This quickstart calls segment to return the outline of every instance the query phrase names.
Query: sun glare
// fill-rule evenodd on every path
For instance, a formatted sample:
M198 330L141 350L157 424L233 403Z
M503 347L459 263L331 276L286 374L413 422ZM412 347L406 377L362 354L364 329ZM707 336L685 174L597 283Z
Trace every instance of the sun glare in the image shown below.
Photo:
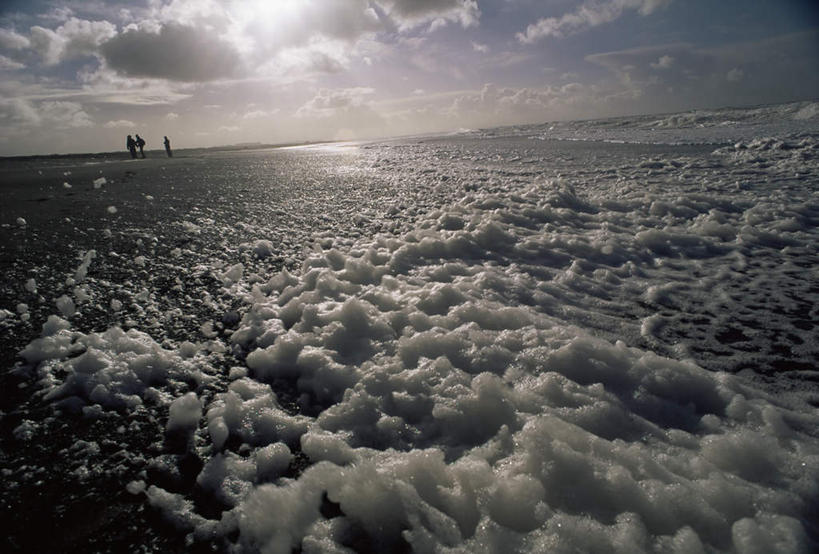
M249 34L259 40L271 39L280 40L279 37L289 35L298 29L293 27L306 22L299 21L311 2L302 0L252 0L245 2L238 2L233 5L235 12L235 17L244 32Z

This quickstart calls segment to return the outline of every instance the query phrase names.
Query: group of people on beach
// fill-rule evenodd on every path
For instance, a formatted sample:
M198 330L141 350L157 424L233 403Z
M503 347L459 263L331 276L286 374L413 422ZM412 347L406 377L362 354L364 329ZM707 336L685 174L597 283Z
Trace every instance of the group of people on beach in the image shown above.
M126 142L126 146L130 153L133 159L137 159L137 148L139 149L140 157L144 159L145 158L144 147L146 144L145 140L137 134L135 134L135 139L128 135ZM172 157L172 151L170 145L170 141L167 136L164 136L164 146L168 157Z

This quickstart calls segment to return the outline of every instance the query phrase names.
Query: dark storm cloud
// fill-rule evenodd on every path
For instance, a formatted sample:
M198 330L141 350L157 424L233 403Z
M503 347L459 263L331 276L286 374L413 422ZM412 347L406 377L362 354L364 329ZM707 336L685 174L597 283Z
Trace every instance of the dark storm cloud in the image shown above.
M167 24L157 32L140 29L130 29L103 44L101 48L101 52L110 68L126 76L158 78L187 82L216 80L237 75L240 62L238 53L233 46L201 30L177 24Z
M450 21L459 23L464 27L478 26L481 15L477 0L380 0L371 4L377 7L377 12L385 15L390 25L395 25L400 29L404 30L433 21L442 22Z

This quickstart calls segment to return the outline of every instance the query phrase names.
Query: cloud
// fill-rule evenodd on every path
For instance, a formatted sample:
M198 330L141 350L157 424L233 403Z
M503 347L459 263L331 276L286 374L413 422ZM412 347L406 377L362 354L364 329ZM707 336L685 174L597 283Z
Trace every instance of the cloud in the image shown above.
M103 126L106 128L133 128L137 125L135 123L129 120L113 120L106 122Z
M40 104L39 109L43 124L61 129L93 126L93 122L90 117L83 109L82 105L76 102L58 101L47 101Z
M25 66L24 64L17 62L5 56L0 55L0 70L14 70L24 68Z
M64 6L66 7L52 7L49 11L45 13L40 15L41 19L51 20L59 22L63 22L67 21L73 17L75 13L70 7Z
M381 0L380 4L393 20L398 24L399 28L404 29L439 20L444 23L448 21L459 22L464 28L478 25L481 14L476 0ZM436 28L442 25L438 22Z
M650 66L655 69L667 69L671 68L674 62L674 58L668 55L664 55L659 58L657 62L650 63Z
M353 87L355 88L332 89L321 89L317 92L316 96L301 106L295 113L296 117L329 117L342 112L358 109L365 105L365 97L374 93L374 89L367 87Z
M747 105L815 98L819 89L819 74L816 70L816 45L819 41L819 31L808 31L712 48L701 48L685 43L655 46L589 55L584 59L610 71L624 91L641 97L640 105L635 107L642 112L687 109L693 106ZM742 82L742 86L731 85Z
M738 82L742 80L744 76L743 70L739 68L731 68L726 74L726 80L730 82Z
M165 119L170 120L175 120L179 118L179 114L172 112L170 112L165 115Z
M673 0L620 0L596 1L590 0L582 4L576 11L557 17L542 18L535 23L529 25L524 32L516 34L517 39L523 43L532 44L548 36L561 37L579 32L614 21L622 16L624 12L636 10L639 14L645 16L669 5Z
M338 40L352 43L365 35L386 29L385 23L371 7L368 0L302 0L284 3L265 1L240 2L233 5L227 15L232 21L231 34L239 41L251 44L254 52L266 58L285 48L302 47L318 39Z
M482 53L486 53L489 51L489 47L487 45L478 43L473 41L471 43L473 50Z
M13 30L0 28L0 48L10 50L20 50L28 48L30 45L30 40L26 37L18 33Z
M273 116L280 112L280 109L277 108L272 110L254 110L246 112L242 117L243 119L248 120L257 119L261 119Z
M104 64L99 68L84 67L78 72L77 80L82 86L81 94L96 103L112 103L147 106L172 104L190 98L194 85L185 83L148 78L135 78L121 75ZM75 90L74 95L78 94Z
M356 87L337 89L320 89L313 98L298 108L294 115L298 118L320 122L320 133L315 138L330 136L337 140L348 140L382 135L395 130L388 126L383 116L375 110L369 101L369 97L375 93L374 89L367 87Z
M284 3L248 0L230 5L228 16L232 22L228 34L247 58L250 66L258 68L256 74L290 78L300 73L307 77L319 73L335 73L348 69L352 58L373 61L373 45L383 38L379 32L399 42L412 30L429 24L428 31L455 21L466 27L476 25L480 14L475 0L302 0Z
M288 68L291 72L295 70L305 73L338 73L344 70L348 63L347 59L343 54L344 49L321 49L314 47L315 48L297 49L289 50L284 56L291 62Z
M63 61L92 55L96 53L100 45L116 35L116 26L107 21L93 21L83 20L72 17L55 30L48 29L40 26L33 26L31 29L30 46L39 54L46 65L55 65Z
M585 56L587 61L609 70L621 84L633 91L643 89L658 84L665 86L683 87L714 71L719 62L715 55L686 43L661 45L595 54ZM662 70L662 81L658 80L658 69Z
M147 29L131 28L101 45L101 51L109 67L126 76L166 79L173 81L192 82L209 81L238 75L241 63L238 53L231 44L194 28L177 24L165 24L157 32Z
M486 126L504 123L537 123L549 120L579 116L587 108L595 105L598 99L597 94L591 87L577 83L568 83L561 86L531 87L501 87L490 83L484 85L480 91L470 92L456 97L447 111L448 116L457 121L473 126Z
M14 129L18 131L35 127L42 127L54 130L61 130L93 126L92 120L79 103L64 101L43 101L38 103L22 98L0 99L0 122L2 126Z
M40 25L32 26L27 37L10 28L0 29L0 47L11 62L1 65L7 69L24 60L10 52L34 50L48 67L70 60L95 55L100 61L99 71L111 70L126 78L144 78L193 83L239 78L271 78L286 82L346 71L354 60L373 60L373 44L385 46L401 36L429 25L427 31L453 22L468 27L477 25L480 17L477 0L295 0L291 1L249 0L150 0L145 7L125 10L120 6L94 2L72 9L56 9L40 16ZM74 13L94 14L95 21L80 18ZM119 30L113 21L127 26Z
M34 105L25 99L21 98L0 98L0 127L10 128L11 127L27 127L37 125L41 122L41 117Z

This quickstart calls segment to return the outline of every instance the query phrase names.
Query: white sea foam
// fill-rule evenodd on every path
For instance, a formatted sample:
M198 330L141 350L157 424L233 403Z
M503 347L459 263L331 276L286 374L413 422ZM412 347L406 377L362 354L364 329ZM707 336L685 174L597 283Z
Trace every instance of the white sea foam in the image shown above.
M491 131L492 136L505 135L530 136L534 138L594 141L604 141L614 143L673 144L716 144L741 140L750 141L759 136L781 137L802 133L815 133L819 105L815 102L794 102L794 103L746 108L702 109L662 116L653 115L620 117L600 120L557 122L542 125L511 127Z
M735 350L719 361L726 342L715 330L735 326L750 305L758 309L757 346L774 333L789 334L792 347L816 352L814 330L794 323L771 304L801 310L798 296L816 297L803 268L817 262L819 206L812 188L819 164L815 139L741 141L710 156L642 159L620 177L573 183L572 177L515 179L469 186L462 202L418 215L413 229L363 238L346 247L317 247L307 254L300 270L260 276L244 264L272 255L272 241L259 240L241 245L242 259L202 268L244 304L232 333L220 335L212 321L197 322L206 341L162 344L137 329L84 333L71 329L68 297L21 356L36 366L44 396L68 411L94 404L127 413L149 406L168 414L167 433L188 436L204 464L196 479L198 490L224 511L203 515L188 496L140 481L127 484L194 541L235 540L235 550L272 552L412 549L419 552L807 552L813 546L809 519L819 494L819 419L807 389L775 394L748 377L717 370L758 364L758 352ZM245 360L226 377L215 361L228 348ZM713 353L709 372L695 362L697 348ZM73 279L83 282L94 254L89 251ZM199 224L182 222L184 232L198 234ZM20 437L30 436L37 428L22 427Z

